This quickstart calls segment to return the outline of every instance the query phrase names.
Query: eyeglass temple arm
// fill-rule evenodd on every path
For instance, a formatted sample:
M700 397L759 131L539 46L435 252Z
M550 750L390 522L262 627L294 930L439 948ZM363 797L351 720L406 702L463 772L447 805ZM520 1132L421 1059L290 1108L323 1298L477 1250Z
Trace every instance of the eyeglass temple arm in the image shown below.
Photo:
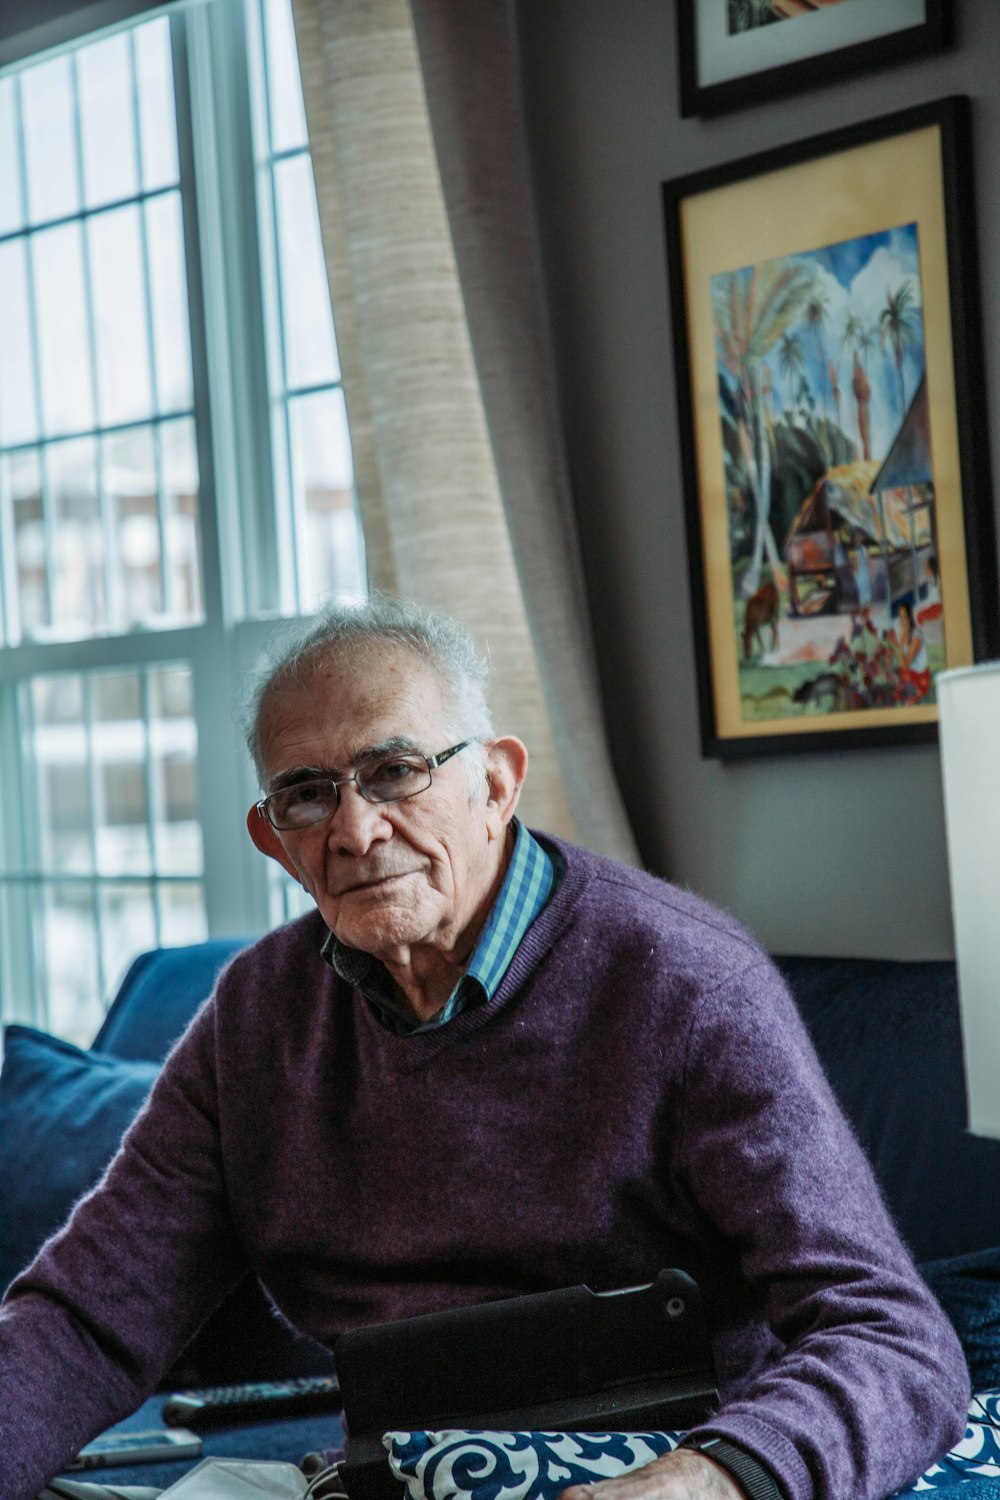
M475 741L470 739L462 742L436 755L424 757L429 769L436 769Z

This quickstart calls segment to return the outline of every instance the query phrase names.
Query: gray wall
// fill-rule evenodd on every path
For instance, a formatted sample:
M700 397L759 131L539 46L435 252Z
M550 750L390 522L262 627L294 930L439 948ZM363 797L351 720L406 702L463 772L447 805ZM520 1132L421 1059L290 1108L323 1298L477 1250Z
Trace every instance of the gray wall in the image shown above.
M650 867L717 900L740 915L774 951L886 957L946 957L953 951L937 746L757 758L734 765L701 758L660 191L662 180L952 93L973 99L978 223L990 431L980 434L1000 473L1000 334L995 315L1000 287L1000 91L1000 4L995 0L956 0L956 45L946 53L708 120L679 118L673 4L661 0L516 0L524 93L554 347L615 761L644 856Z

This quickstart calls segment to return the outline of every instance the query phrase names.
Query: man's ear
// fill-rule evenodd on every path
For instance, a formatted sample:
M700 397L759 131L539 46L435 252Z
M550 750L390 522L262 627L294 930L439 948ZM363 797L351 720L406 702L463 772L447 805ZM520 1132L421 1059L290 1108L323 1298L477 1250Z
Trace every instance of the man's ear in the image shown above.
M294 880L299 881L298 874L277 834L267 817L254 804L247 814L247 828L252 841L260 852L277 861Z
M528 767L528 753L524 744L515 736L504 736L487 743L487 813L489 838L497 838L503 833L514 814Z

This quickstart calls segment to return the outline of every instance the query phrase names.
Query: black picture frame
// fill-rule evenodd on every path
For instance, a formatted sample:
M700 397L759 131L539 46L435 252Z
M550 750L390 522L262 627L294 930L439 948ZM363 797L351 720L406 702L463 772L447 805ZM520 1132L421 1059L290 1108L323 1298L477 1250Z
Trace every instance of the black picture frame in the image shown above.
M761 32L742 33L712 42L712 56L719 62L715 73L698 62L707 27L717 28L716 13L727 0L676 0L680 112L683 117L715 114L753 105L803 89L941 50L951 41L951 0L904 0L922 9L923 17L901 27L850 41L853 19L847 5L831 5L829 23L826 15L803 16L762 29L769 34L783 32L786 27L844 27L841 41L821 35L818 50L803 51L778 64L767 60L776 51L786 54L794 47L816 47L808 29L791 36L784 47L761 51ZM874 10L881 5L880 14L886 10L881 0L865 0ZM746 49L745 69L738 54Z
M663 183L670 302L703 756L729 759L766 754L932 743L937 735L936 672L1000 655L1000 622L974 211L971 108L967 98L950 97ZM786 275L819 277L829 264L861 267L887 246L899 257L917 252L903 319L911 318L912 341L897 362L898 389L890 371L866 363L892 350L891 328L876 351L869 340L863 382L858 374L862 336L869 338L861 315L857 320L851 377L840 384L833 361L827 373L841 395L854 391L855 409L837 404L835 421L830 389L801 397L807 332L789 322L775 338L798 338L801 376L795 407L777 358L787 352L784 343L757 344L747 376L726 380L726 297ZM931 661L928 688L891 679L902 668L880 657L897 700L858 701L858 660L831 661L828 647L845 636L853 654L856 638L850 581L838 593L837 536L846 537L847 563L859 572L863 553L870 626L898 657L910 567L910 627L919 628ZM753 558L741 571L739 525L750 526L756 493L767 493L765 507L757 507L777 549L775 634L748 630ZM814 489L800 496L793 470L768 459L766 492L760 481L767 455L799 450L817 453L809 479ZM892 486L913 432L923 432L923 479ZM830 343L845 336L852 290L840 298L841 325L830 329ZM877 287L887 306L891 283L881 273L898 262L880 259ZM826 505L826 540L809 527ZM873 305L875 273L857 294ZM921 605L937 590L936 623ZM783 498L781 515L771 516L776 483ZM754 677L753 665L789 667ZM923 366L919 381L906 362L918 358ZM751 481L740 490L739 464Z

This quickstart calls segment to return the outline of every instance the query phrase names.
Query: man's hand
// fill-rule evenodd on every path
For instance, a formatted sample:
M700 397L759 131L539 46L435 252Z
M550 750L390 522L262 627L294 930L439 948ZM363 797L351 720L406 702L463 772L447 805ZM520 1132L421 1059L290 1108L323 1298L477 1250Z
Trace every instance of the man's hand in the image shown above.
M662 1456L639 1469L616 1478L603 1479L591 1484L574 1485L563 1491L558 1500L745 1500L744 1492L728 1472L703 1454L685 1449L679 1449Z

